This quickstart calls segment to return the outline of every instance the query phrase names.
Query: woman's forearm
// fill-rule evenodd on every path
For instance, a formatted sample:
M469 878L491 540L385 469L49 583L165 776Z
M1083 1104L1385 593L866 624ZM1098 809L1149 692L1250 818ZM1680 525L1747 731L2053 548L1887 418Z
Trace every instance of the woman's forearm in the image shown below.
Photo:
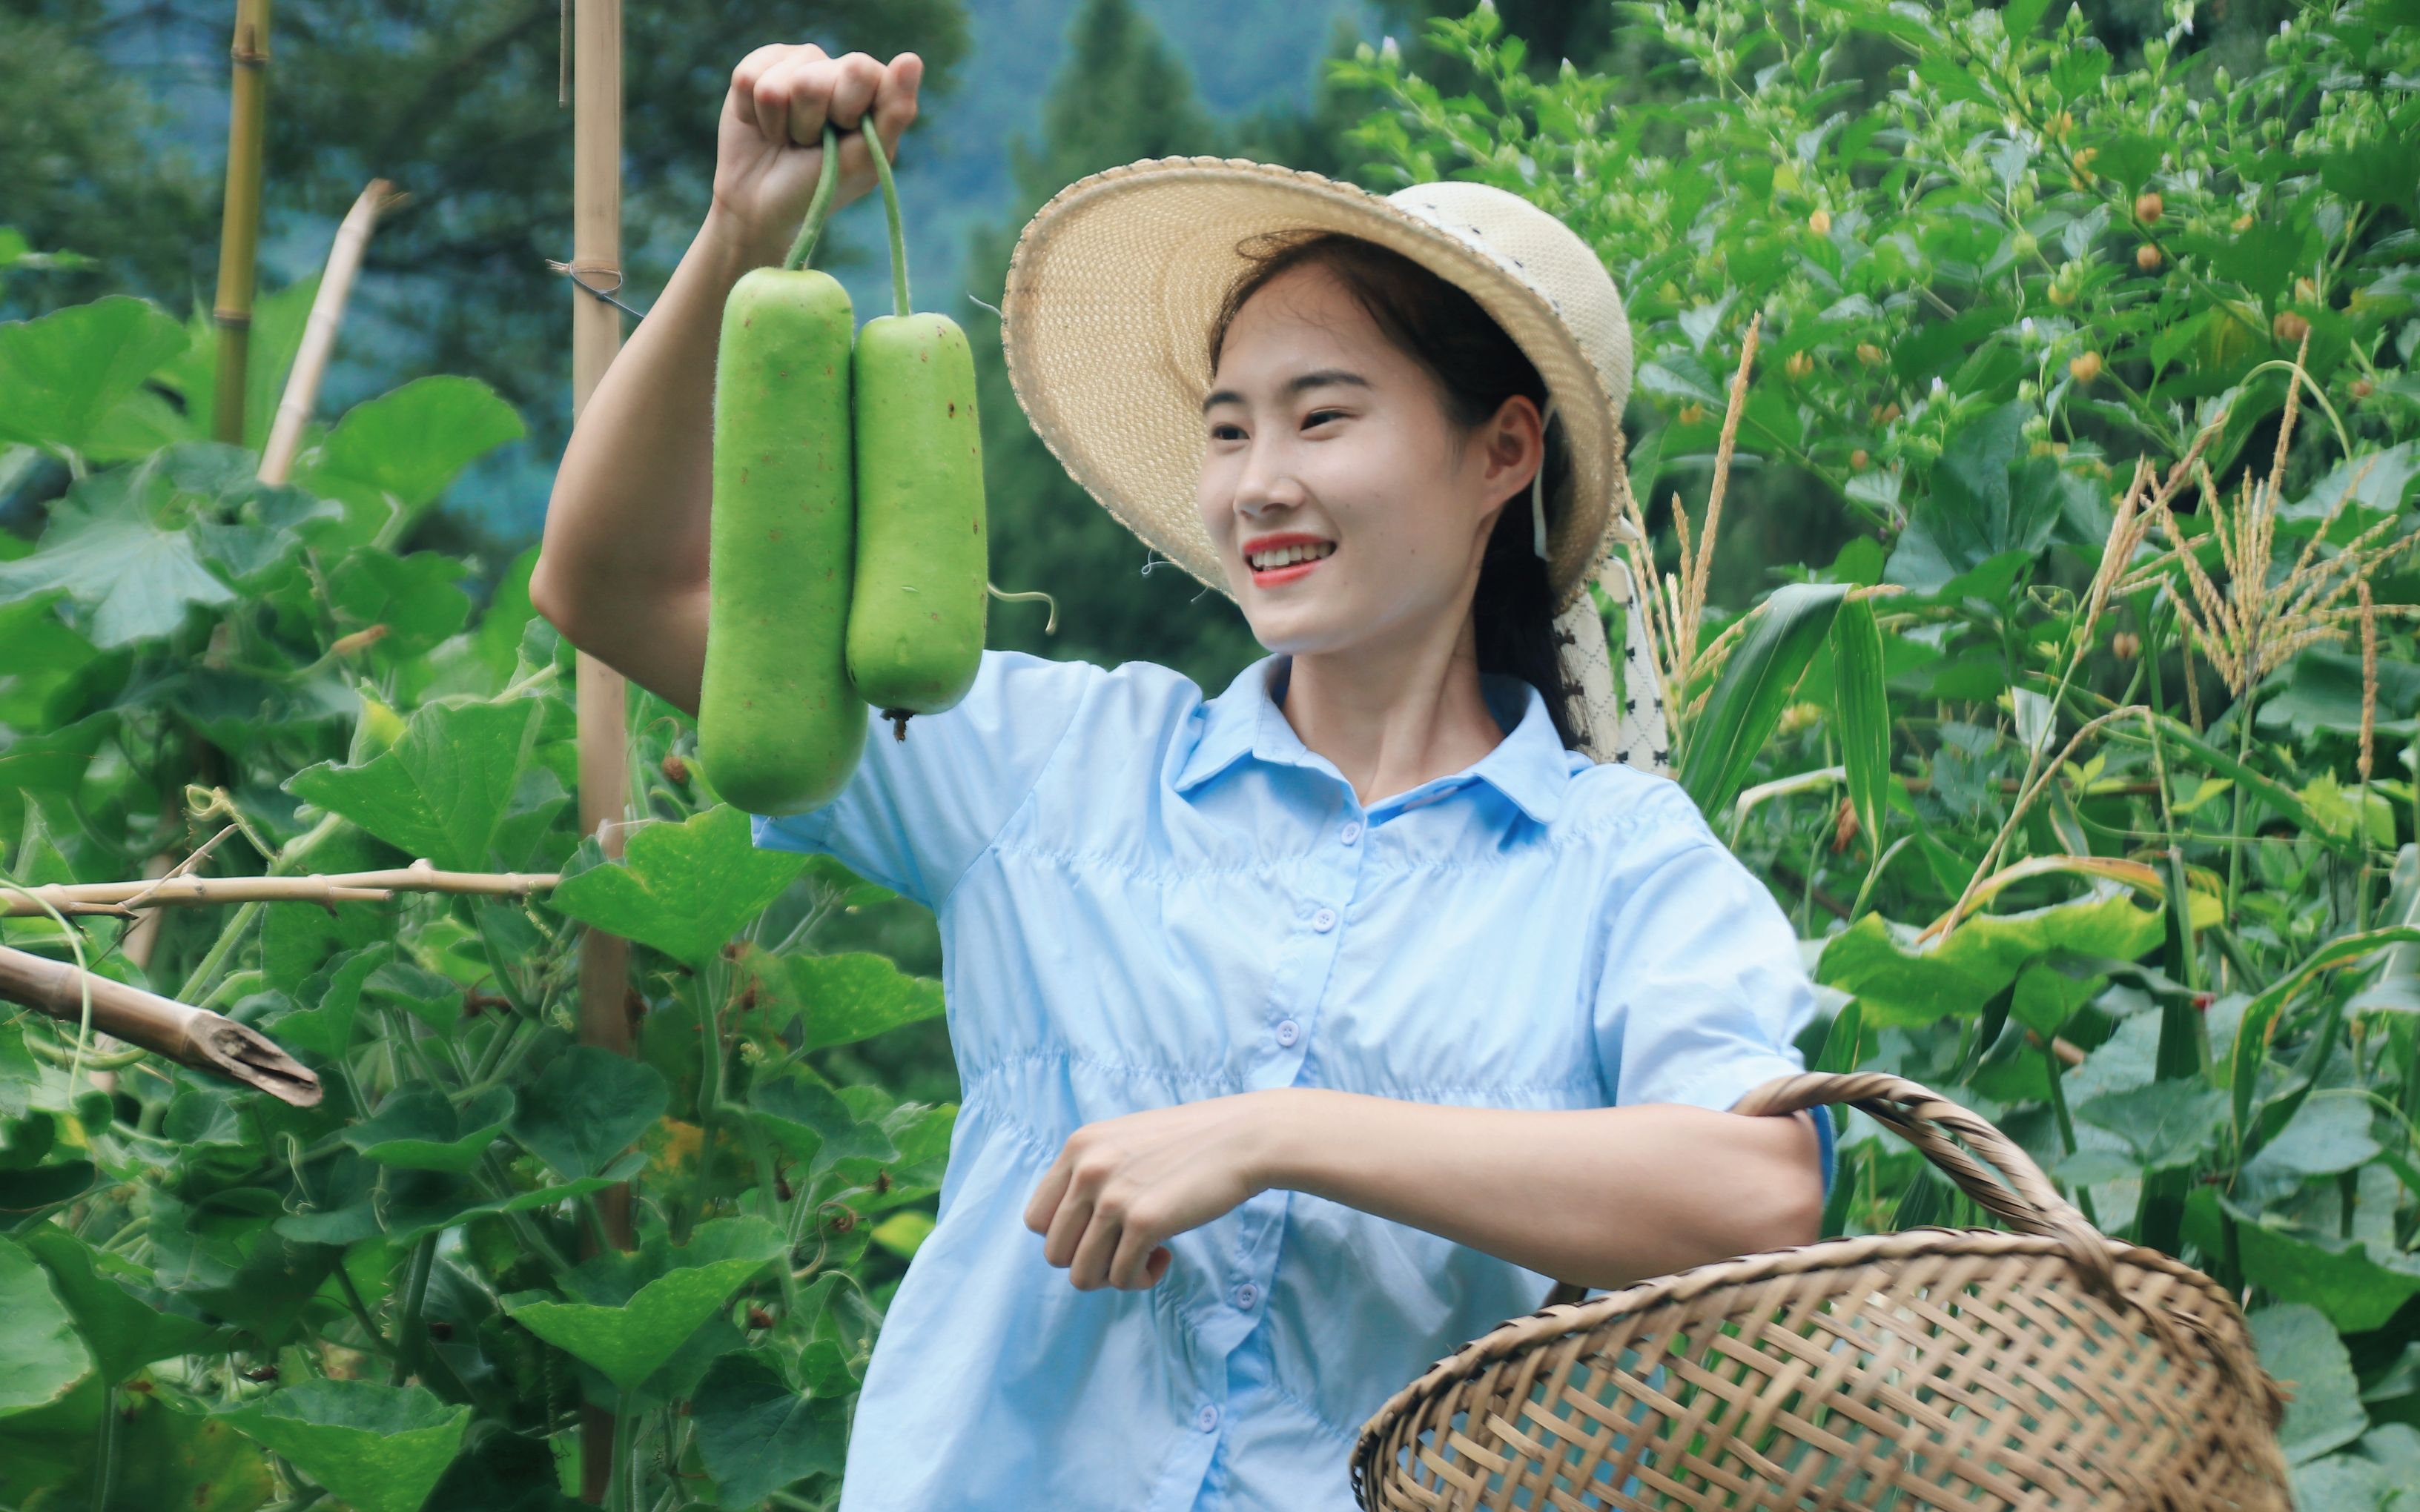
M1665 1103L1570 1110L1509 1110L1437 1105L1318 1088L1272 1090L1260 1185L1306 1192L1447 1238L1540 1273L1590 1287L1612 1288L1721 1257L1816 1241L1823 1196L1818 1134L1809 1115L1755 1117Z

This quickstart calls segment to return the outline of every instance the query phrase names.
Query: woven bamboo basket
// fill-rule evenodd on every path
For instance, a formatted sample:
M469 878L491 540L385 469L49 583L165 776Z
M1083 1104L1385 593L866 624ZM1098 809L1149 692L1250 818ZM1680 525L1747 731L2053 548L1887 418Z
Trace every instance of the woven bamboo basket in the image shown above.
M1932 1227L1836 1240L1708 1263L1581 1302L1582 1288L1559 1286L1540 1312L1508 1321L1446 1357L1387 1402L1362 1427L1350 1468L1357 1503L1372 1512L1775 1512L1822 1508L2036 1512L2291 1512L2277 1429L2286 1398L2257 1363L2240 1308L2210 1277L2166 1255L2102 1235L1992 1123L1904 1077L1867 1072L1787 1074L1752 1088L1732 1110L1780 1115L1823 1103L1852 1103L1900 1134L2013 1230Z

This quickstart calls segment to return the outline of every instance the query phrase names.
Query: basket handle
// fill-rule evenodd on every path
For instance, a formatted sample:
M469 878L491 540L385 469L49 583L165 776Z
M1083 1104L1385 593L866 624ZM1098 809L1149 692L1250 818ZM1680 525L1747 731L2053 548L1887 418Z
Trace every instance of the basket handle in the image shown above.
M2111 1242L2056 1190L2036 1163L1986 1119L1910 1079L1881 1072L1790 1073L1758 1084L1735 1102L1730 1111L1745 1115L1787 1115L1823 1104L1846 1103L1858 1108L1904 1137L1974 1199L2018 1230L2060 1240L2086 1288L2115 1304L2118 1298ZM1547 1299L1547 1305L1579 1301L1588 1288L1561 1281ZM1951 1135L1961 1138L1975 1153L1961 1148Z

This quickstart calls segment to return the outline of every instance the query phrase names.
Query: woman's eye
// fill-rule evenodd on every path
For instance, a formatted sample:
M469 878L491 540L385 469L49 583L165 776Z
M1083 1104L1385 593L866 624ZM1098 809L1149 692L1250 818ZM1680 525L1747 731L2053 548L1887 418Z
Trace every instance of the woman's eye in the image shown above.
M1311 412L1306 419L1306 424L1315 425L1322 423L1324 417L1342 417L1344 412L1329 409Z
M1240 433L1240 428L1231 423L1217 423L1211 426L1211 437L1215 440L1230 440L1230 433Z

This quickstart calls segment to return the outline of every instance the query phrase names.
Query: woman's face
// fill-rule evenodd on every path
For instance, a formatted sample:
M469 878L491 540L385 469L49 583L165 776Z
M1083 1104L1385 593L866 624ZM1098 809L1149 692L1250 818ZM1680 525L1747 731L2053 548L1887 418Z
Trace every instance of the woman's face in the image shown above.
M1419 634L1447 615L1465 617L1496 504L1525 486L1538 462L1536 409L1515 396L1453 456L1450 426L1434 381L1414 360L1390 343L1346 287L1325 266L1310 263L1281 274L1250 297L1230 326L1203 414L1205 443L1196 503L1256 639L1268 650L1302 656ZM1289 564L1270 563L1264 552L1277 551L1279 563L1299 544L1311 556Z

